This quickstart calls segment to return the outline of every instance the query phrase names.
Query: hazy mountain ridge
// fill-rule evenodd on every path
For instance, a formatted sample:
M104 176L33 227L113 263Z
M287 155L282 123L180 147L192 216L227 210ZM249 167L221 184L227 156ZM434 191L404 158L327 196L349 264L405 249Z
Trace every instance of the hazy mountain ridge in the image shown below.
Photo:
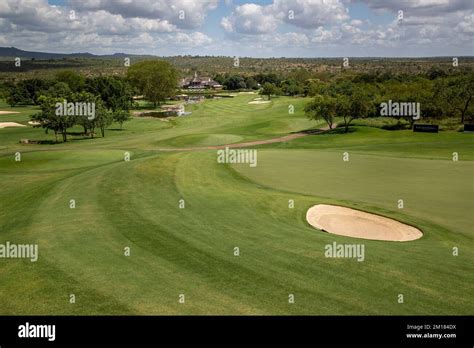
M22 50L15 47L0 47L0 57L15 57L44 60L51 59L76 58L110 58L133 57L139 57L151 56L149 55L138 55L122 53L116 53L109 55L98 55L87 52L69 53L54 53Z
M48 59L77 58L113 58L136 57L164 57L162 56L147 54L132 54L120 52L111 54L101 55L93 54L88 52L66 53L55 53L23 50L15 47L0 47L0 57L13 57L41 59L47 60ZM375 57L350 57L351 59L360 60L366 59L370 60L374 59L379 60L402 60L409 59L413 60L438 59L446 59L446 57L437 56L427 57ZM281 58L289 60L305 60L309 59L328 60L341 57L280 57L256 58L254 59L279 59ZM199 57L204 58L208 57L223 58L227 56L189 55L176 55L174 56L167 56L168 58L175 57ZM470 58L474 58L474 56L460 56L458 57ZM251 57L241 57L244 58L253 58Z

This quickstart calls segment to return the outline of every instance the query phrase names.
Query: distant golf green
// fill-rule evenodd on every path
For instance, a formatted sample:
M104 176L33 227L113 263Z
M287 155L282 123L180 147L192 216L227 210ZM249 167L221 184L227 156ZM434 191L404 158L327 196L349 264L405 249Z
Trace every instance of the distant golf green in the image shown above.
M39 260L0 259L0 314L169 314L184 315L195 314L382 315L471 314L474 309L474 232L471 225L474 212L474 140L473 135L446 131L438 134L419 134L408 131L389 131L365 127L353 127L348 134L325 133L252 148L258 150L258 166L252 169L248 164L219 164L216 159L216 150L184 151L162 151L175 148L219 145L274 138L325 125L306 119L302 111L305 98L275 97L270 104L254 105L248 103L258 95L243 94L236 97L211 100L185 108L193 114L167 121L136 117L120 130L113 124L103 138L85 139L73 134L70 142L54 144L54 135L32 127L0 129L0 243L38 243ZM306 209L317 203L339 204L387 216L421 228L425 236L413 242L389 242L365 240L328 234L312 228L305 220ZM336 243L365 244L365 260L326 258L324 245ZM1 122L26 123L34 108L14 108L21 114L1 115ZM49 143L27 145L17 142L25 138ZM452 161L453 151L458 153L459 161ZM179 294L185 294L185 303L179 303ZM295 114L288 113L289 104L295 107ZM76 303L70 304L70 294L75 294ZM21 153L21 161L15 161L15 152ZM402 210L397 205L399 198L405 203ZM287 299L294 294L295 302L291 305ZM350 161L343 161L344 152L348 153ZM453 248L458 248L459 256L453 256ZM401 293L405 302L397 302ZM132 158L124 161L127 151ZM130 256L123 255L130 247Z

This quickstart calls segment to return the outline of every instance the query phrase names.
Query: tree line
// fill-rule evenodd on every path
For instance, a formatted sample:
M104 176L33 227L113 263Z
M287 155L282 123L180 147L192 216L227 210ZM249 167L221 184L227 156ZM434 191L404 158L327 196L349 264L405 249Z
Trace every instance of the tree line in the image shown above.
M228 90L258 90L260 94L270 97L277 95L313 97L304 110L311 119L322 118L332 127L336 116L342 117L346 132L353 119L380 116L380 103L390 100L401 102L419 102L422 106L422 117L438 119L448 117L457 117L460 123L472 120L474 113L473 93L474 89L474 72L470 70L459 73L450 73L435 67L418 74L398 74L388 71L376 71L368 73L345 71L335 74L326 72L314 73L299 68L286 73L269 72L243 75L233 73L217 74L212 77ZM83 128L85 134L93 137L97 127L105 137L105 130L113 122L118 122L122 128L123 123L130 119L129 110L137 106L133 96L141 95L156 106L177 93L177 81L181 75L171 64L162 60L148 60L135 63L128 68L126 76L108 76L86 77L73 71L61 71L48 79L33 78L14 82L4 82L0 91L9 105L39 105L42 111L31 118L40 126L62 136L66 142L69 128L79 125ZM62 100L96 103L96 117L92 120L82 117L56 115L54 106Z
M4 83L3 88L3 97L10 106L25 105L38 105L42 110L31 117L37 126L44 128L46 132L53 131L57 142L58 134L62 135L63 142L67 141L68 128L80 125L83 129L83 134L94 138L96 128L100 129L101 135L105 138L105 129L116 121L122 129L123 123L131 119L129 110L137 106L133 96L142 95L155 105L174 95L178 76L176 71L169 63L162 61L145 61L137 63L130 67L125 77L113 76L102 76L87 78L73 71L61 71L57 73L50 79L40 79L36 78ZM69 103L94 104L95 116L90 118L74 114L57 114L58 105L65 101Z
M314 98L305 107L305 112L310 119L323 119L331 129L336 117L342 117L346 133L353 120L360 118L376 117L381 115L381 105L389 100L399 103L419 103L421 107L421 118L435 119L452 118L457 118L460 124L474 121L474 72L450 75L444 74L437 74L432 70L426 75L419 75L393 76L388 79L378 80L378 75L362 74L357 74L351 77L341 77L328 81L322 81L318 79L307 80L307 93ZM409 116L410 125L414 123L415 119Z
M213 76L213 79L223 85L226 90L264 90L261 94L271 97L271 95L286 95L290 96L307 95L304 88L306 80L308 80L312 75L311 73L303 69L297 69L285 75L274 73L260 73L251 75L237 74L232 74L228 73L224 74L217 74Z

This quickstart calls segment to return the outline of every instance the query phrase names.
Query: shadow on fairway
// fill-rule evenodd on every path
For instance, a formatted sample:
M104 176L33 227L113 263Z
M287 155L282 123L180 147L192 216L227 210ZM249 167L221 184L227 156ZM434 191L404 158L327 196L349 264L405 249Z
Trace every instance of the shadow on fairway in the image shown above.
M311 135L316 134L332 135L335 134L346 134L355 132L358 131L354 128L349 128L347 132L347 133L344 131L344 127L339 126L339 127L331 129L332 130L323 130L323 131L319 128L313 128L300 131L292 132L289 134L295 134L299 133Z

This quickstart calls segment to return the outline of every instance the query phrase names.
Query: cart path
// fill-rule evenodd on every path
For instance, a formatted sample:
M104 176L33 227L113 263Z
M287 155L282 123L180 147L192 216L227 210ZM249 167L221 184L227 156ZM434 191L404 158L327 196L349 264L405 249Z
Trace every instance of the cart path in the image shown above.
M229 148L241 148L262 145L276 143L286 142L295 139L311 135L320 134L329 130L329 126L305 132L300 132L287 135L280 137L270 139L245 142L222 145L208 146L197 147L177 148L159 148L155 150L162 151L172 152L175 151L190 151L211 150L215 150ZM335 129L337 125L333 124L333 129Z

